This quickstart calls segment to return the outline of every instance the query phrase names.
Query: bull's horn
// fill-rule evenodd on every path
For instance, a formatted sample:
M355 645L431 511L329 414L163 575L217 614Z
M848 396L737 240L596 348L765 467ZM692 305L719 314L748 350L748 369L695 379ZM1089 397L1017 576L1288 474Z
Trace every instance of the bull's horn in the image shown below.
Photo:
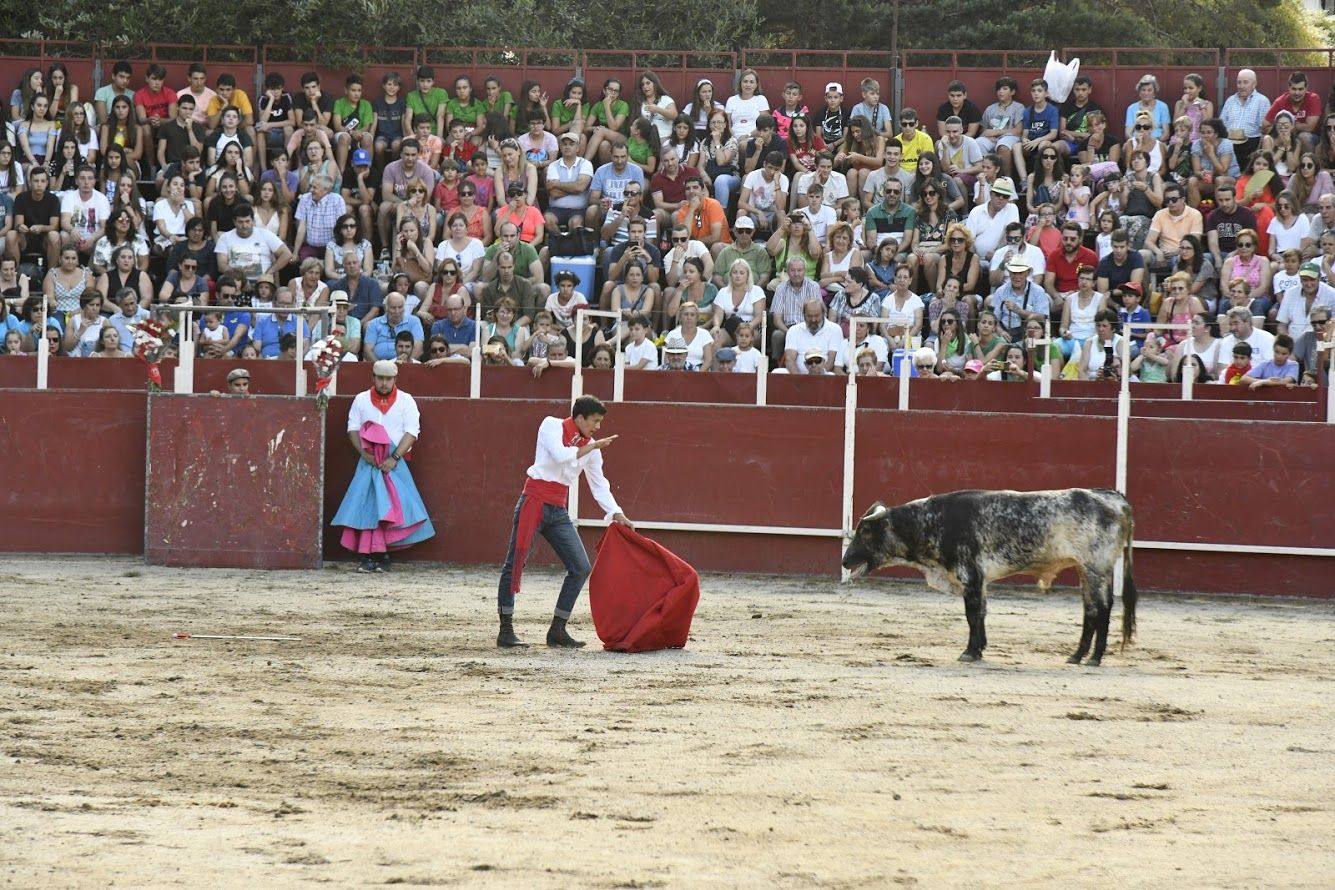
M883 504L878 502L871 507L863 517L864 520L879 520L888 514L888 508Z

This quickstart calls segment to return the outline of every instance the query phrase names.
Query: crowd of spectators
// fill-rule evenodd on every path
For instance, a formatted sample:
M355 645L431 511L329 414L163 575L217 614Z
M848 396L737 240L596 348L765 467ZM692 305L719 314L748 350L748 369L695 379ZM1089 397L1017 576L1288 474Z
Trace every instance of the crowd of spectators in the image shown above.
M194 346L204 358L299 359L297 342L335 333L352 361L467 362L478 343L484 364L548 366L609 366L619 353L630 369L739 372L900 374L955 379L1031 380L1046 363L1057 378L1173 381L1190 365L1200 379L1257 386L1315 384L1335 330L1335 87L1325 99L1296 71L1279 97L1261 95L1254 71L1239 71L1231 94L1212 100L1200 75L1186 75L1176 99L1147 74L1128 109L1103 109L1088 77L1079 76L1065 102L1053 102L1045 82L1000 78L978 102L955 80L931 117L886 104L879 82L829 83L818 98L789 81L768 99L754 70L741 71L734 86L701 78L689 96L670 96L652 71L591 86L574 78L555 96L536 83L459 77L442 84L428 65L369 84L353 73L335 85L310 72L293 85L271 72L254 100L233 76L190 65L187 84L169 85L163 67L117 62L96 91L73 82L62 64L23 73L0 128L0 331L4 353L126 357L138 322L182 301L216 308L192 318ZM580 307L600 308L617 316L578 323ZM297 307L331 307L325 318L292 314ZM1183 327L1151 332L1135 325L1155 320ZM1129 337L1132 363L1121 367L1120 338Z

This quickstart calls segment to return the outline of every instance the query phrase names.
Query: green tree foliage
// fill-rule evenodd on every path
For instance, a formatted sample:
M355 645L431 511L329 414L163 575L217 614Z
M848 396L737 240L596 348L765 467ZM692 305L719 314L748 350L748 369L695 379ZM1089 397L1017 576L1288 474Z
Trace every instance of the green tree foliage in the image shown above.
M240 0L107 4L102 0L45 0L39 4L0 3L0 33L63 40L96 41L133 47L148 42L294 46L298 51L334 64L360 57L361 47L466 46L471 45L583 49L690 50L705 53L748 47L889 50L894 6L891 0L822 0L817 4L780 0L677 0L668 6L635 0L453 0L424 7L393 0ZM1331 21L1304 12L1300 0L902 0L899 15L899 46L906 49L958 48L1041 49L1069 46L1284 47L1328 45L1335 35Z

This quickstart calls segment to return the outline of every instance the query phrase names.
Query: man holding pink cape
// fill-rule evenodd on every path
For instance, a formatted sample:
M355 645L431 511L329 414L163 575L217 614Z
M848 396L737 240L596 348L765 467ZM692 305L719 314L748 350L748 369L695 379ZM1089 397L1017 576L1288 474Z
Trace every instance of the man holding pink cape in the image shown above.
M633 528L615 500L603 472L602 450L617 438L594 439L607 412L603 403L592 395L576 398L569 418L545 417L539 427L533 464L527 470L525 484L515 509L511 536L498 587L498 605L500 624L497 645L504 648L523 647L513 628L515 594L519 591L523 568L536 535L542 534L568 571L559 594L546 640L548 646L576 648L585 644L569 636L565 625L591 570L588 556L567 510L570 487L578 484L581 473L586 476L592 493L608 519Z
M372 388L356 395L350 408L347 429L351 443L359 455L358 466L348 490L331 524L344 527L341 545L362 557L357 571L383 573L389 570L389 550L401 549L434 536L434 529L405 460L420 433L420 415L413 396L396 388L398 366L393 361L383 360L374 363Z

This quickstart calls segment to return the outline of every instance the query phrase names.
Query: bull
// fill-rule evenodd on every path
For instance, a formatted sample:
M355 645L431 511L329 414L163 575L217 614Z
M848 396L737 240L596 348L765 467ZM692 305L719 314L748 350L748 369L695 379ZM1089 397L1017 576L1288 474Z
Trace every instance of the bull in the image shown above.
M1124 558L1122 629L1122 648L1134 637L1137 594L1132 578L1133 510L1123 495L1110 489L1074 489L1030 492L967 490L927 497L894 507L876 501L859 521L841 562L853 578L887 565L906 565L922 571L930 588L963 595L969 628L968 643L959 661L979 661L987 644L985 625L987 587L990 582L1020 573L1036 576L1040 590L1046 590L1061 571L1072 566L1081 572L1084 616L1080 641L1067 663L1079 664L1094 646L1086 664L1099 666L1105 651L1114 596L1114 570L1119 557Z

